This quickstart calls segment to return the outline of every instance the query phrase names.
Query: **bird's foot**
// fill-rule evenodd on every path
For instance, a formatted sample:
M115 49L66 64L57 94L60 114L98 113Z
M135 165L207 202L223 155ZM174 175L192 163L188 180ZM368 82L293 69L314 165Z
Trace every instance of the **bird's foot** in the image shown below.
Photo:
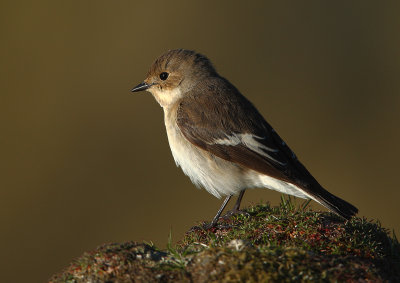
M216 223L211 222L209 223L204 222L202 226L202 227L204 230L208 230L213 228L217 228L218 226L218 224Z
M215 223L209 222L211 223L203 222L202 224L194 226L189 229L189 232L194 232L204 230L208 230L212 228L217 227L217 224Z
M250 215L250 214L244 211L237 209L233 209L229 211L222 217L224 219L228 219L232 217L232 216L239 215L243 215L249 217Z

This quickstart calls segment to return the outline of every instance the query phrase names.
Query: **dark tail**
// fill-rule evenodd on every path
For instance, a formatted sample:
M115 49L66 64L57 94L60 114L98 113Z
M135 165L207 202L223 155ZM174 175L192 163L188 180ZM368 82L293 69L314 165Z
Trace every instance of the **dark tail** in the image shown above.
M318 196L317 194L313 195L314 198L324 206L329 209L333 212L341 216L346 219L350 219L353 216L358 213L358 209L354 206L340 198L330 193L321 187L322 190L320 190Z

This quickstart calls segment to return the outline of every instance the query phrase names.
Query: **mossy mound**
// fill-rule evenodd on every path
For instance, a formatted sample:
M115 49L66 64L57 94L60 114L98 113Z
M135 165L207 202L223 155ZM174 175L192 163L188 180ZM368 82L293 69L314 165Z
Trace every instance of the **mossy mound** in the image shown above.
M249 215L238 215L219 222L219 226L208 230L197 227L192 228L174 248L169 242L167 250L161 251L153 245L133 242L104 245L91 252L86 253L75 261L62 273L53 276L50 282L211 282L294 282L324 281L400 282L400 245L395 237L390 237L388 231L380 226L379 222L358 218L343 222L341 218L326 212L317 212L306 209L306 205L296 208L292 201L283 199L280 207L271 207L267 205L258 205L245 210Z

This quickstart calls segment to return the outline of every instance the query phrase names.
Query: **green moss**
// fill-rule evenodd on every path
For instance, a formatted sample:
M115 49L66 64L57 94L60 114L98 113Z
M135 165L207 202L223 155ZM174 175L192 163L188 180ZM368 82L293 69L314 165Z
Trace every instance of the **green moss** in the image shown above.
M247 209L248 215L238 215L225 220L221 219L217 227L207 230L197 227L190 230L176 246L172 246L170 238L167 250L162 252L152 245L130 242L122 244L104 245L92 252L86 253L70 265L64 272L54 276L50 282L200 282L263 282L352 281L367 280L375 282L400 281L400 245L395 237L391 238L387 230L375 221L368 221L363 218L354 218L349 221L344 221L335 215L307 210L305 203L297 209L291 200L283 199L280 207L271 207L267 204L261 204Z

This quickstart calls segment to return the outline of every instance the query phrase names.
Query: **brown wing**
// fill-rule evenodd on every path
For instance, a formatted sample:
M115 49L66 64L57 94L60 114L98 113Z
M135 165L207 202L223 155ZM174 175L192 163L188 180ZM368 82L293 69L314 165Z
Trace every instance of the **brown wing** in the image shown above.
M203 82L180 102L177 114L177 123L184 136L193 144L225 160L240 164L261 173L289 182L304 185L306 180L299 180L299 172L293 172L293 164L295 157L292 152L259 113L255 107L233 86L223 78L214 78ZM244 135L250 139L250 144L239 138ZM202 94L198 93L198 89L203 89Z
M267 122L263 118L252 104L244 97L239 92L236 88L223 78L217 77L201 82L198 88L185 96L180 103L177 113L177 123L184 136L193 144L225 160L240 164L245 167L284 181L295 184L319 202L336 213L348 219L359 211L356 207L326 191L299 161L294 154ZM202 90L201 96L198 89Z

